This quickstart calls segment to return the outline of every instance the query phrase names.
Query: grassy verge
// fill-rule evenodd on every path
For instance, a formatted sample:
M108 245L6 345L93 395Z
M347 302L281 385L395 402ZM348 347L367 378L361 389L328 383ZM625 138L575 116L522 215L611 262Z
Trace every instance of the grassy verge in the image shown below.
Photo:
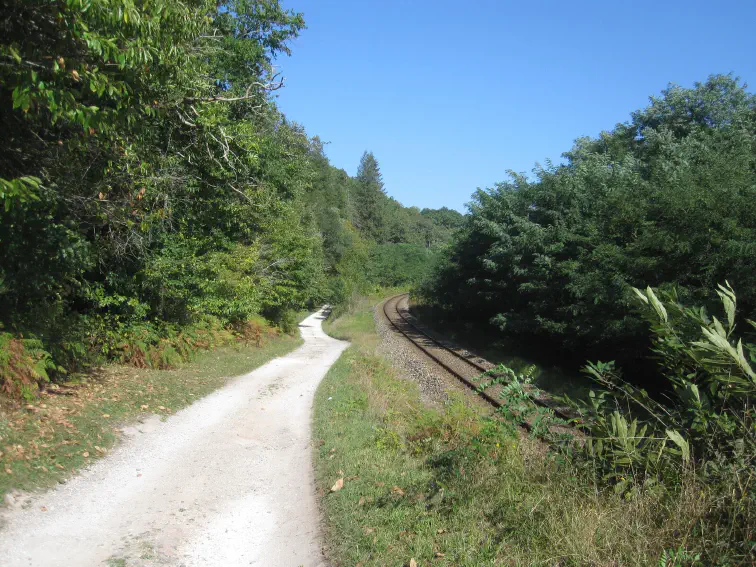
M327 332L353 343L328 373L317 392L315 404L316 480L321 491L329 556L336 566L357 565L416 565L480 566L485 565L656 565L664 548L673 547L685 503L675 510L650 497L627 500L596 492L582 475L547 455L536 441L524 439L505 425L480 415L459 400L453 400L439 411L422 405L415 383L400 379L387 362L374 353L377 342L371 307L380 298L365 299L350 312L327 324Z
M47 487L65 478L105 454L117 442L120 427L147 414L169 415L224 385L229 378L245 373L292 350L303 342L299 336L279 335L269 337L260 347L240 344L202 353L192 362L171 370L153 370L111 365L77 383L71 383L42 393L39 399L31 404L14 402L0 397L0 497L11 489L28 490Z

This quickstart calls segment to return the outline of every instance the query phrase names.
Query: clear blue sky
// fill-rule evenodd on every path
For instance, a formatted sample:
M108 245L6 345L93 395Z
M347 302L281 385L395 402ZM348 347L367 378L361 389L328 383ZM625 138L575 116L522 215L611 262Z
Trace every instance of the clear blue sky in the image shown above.
M756 0L726 1L581 1L284 0L284 6L304 13L308 28L292 45L294 55L277 60L288 86L279 95L279 106L289 118L304 125L308 133L328 142L327 152L332 164L354 174L364 149L372 150L381 165L387 192L405 205L436 207L446 206L462 210L476 187L488 187L506 178L506 171L530 172L535 162L558 161L577 136L594 135L628 119L630 112L647 105L649 95L657 94L671 82L688 87L714 73L733 73L752 85L756 80Z

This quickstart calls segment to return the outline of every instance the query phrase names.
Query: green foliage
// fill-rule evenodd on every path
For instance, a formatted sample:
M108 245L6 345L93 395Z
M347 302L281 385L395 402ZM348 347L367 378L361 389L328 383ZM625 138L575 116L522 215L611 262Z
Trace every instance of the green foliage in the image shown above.
M691 486L688 500L669 500L647 492L629 500L617 498L612 492L598 489L574 465L548 453L539 441L513 433L512 428L451 392L446 403L429 405L423 401L416 382L401 378L387 361L374 353L379 341L375 329L373 308L380 297L362 299L355 310L327 323L327 332L353 342L320 383L314 404L315 476L317 487L323 489L324 535L332 562L345 565L406 565L410 557L419 565L603 565L648 566L663 557L670 563L692 567L700 539L687 533L689 522L710 505L698 486ZM342 491L328 492L338 478L345 478ZM706 544L721 536L708 531ZM702 565L721 565L725 562L703 560ZM514 372L525 380L530 371Z
M49 382L48 371L56 368L50 354L44 350L41 342L33 339L19 339L8 333L0 332L0 391L9 396L29 400L33 399L37 394L40 384Z
M524 424L528 425L531 435L535 437L547 437L551 426L558 424L563 425L565 421L556 417L553 410L537 403L537 399L543 397L543 392L534 385L534 378L537 368L533 365L526 367L519 372L502 363L477 377L477 390L491 395L490 388L499 386L496 396L500 405L497 410L503 421L504 426L509 428L510 433L514 433L515 429Z
M427 276L437 256L436 250L429 249L423 246L405 243L399 244L378 244L370 250L368 273L371 281L384 287L396 287L419 283Z
M737 80L729 76L714 76L690 89L673 86L651 100L650 106L633 114L632 119L593 139L578 139L563 164L535 168L533 180L512 172L510 181L473 195L470 213L444 263L422 289L426 299L458 317L493 326L509 336L537 338L579 360L607 351L620 360L636 360L643 353L648 336L645 322L628 308L633 301L632 286L650 285L664 289L675 286L683 300L707 304L709 290L728 278L738 290L743 314L752 317L756 310L756 270L753 263L756 239L756 186L753 173L756 162L756 98Z
M385 270L402 269L396 277L406 282L420 277L409 266L433 254L403 247L397 263L372 250L377 242L436 248L448 237L447 229L385 196L377 160L367 152L355 179L329 165L319 138L312 138L278 112L271 94L283 86L272 65L277 56L290 54L290 43L304 27L303 15L282 7L278 0L158 0L146 3L129 0L68 0L56 3L9 0L0 19L0 142L0 322L18 342L32 336L57 365L48 369L53 379L96 360L115 359L139 366L170 367L197 348L218 342L201 334L221 332L215 326L244 327L246 320L263 315L288 331L296 329L291 314L322 301L345 302L390 276ZM212 319L213 330L201 329Z
M288 124L273 104L270 93L281 87L271 63L304 26L302 15L282 8L277 0L236 0L225 2L159 0L148 4L123 0L71 0L63 3L10 1L0 22L1 91L0 210L0 320L13 335L35 336L56 361L70 369L102 356L155 366L173 365L197 326L213 316L222 325L245 321L257 313L292 310L324 295L323 251L317 228L304 206L312 187L314 165L307 136L299 127Z
M361 232L373 241L381 241L385 238L386 226L386 212L387 202L381 173L377 161L372 153L366 151L362 156L355 181L354 214L355 224Z
M609 482L617 492L630 497L642 490L679 490L692 474L715 495L716 506L706 512L695 527L699 535L708 530L719 530L716 548L707 551L721 563L726 559L736 563L750 556L756 529L756 500L754 496L756 473L756 422L753 405L756 394L756 374L752 368L756 358L756 344L744 343L742 336L736 336L737 306L734 290L727 284L718 288L724 319L709 315L704 308L690 308L682 305L674 291L662 293L661 298L649 287L643 292L635 288L642 316L651 324L654 351L672 396L669 402L662 403L623 379L613 363L591 363L584 370L605 389L591 393L588 404L579 405L583 424L591 431L583 449L600 482Z
M235 339L235 335L225 329L221 321L207 315L202 320L179 329L170 325L159 325L147 323L133 324L119 331L116 337L120 342L112 348L112 357L119 362L142 368L150 368L163 369L172 368L183 362L192 360L199 351L212 349L232 343Z

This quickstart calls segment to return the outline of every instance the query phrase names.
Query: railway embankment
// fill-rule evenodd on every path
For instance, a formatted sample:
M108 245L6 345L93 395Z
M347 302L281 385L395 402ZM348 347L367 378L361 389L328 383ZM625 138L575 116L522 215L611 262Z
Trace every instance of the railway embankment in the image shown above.
M627 502L595 492L583 473L545 453L542 444L516 427L495 418L492 407L450 373L444 374L432 360L392 327L383 310L383 296L363 299L353 310L326 324L326 331L336 337L350 340L352 344L326 375L316 395L314 411L315 468L326 537L326 553L333 565L450 565L644 565L664 552L657 534L675 529L678 515L646 499Z

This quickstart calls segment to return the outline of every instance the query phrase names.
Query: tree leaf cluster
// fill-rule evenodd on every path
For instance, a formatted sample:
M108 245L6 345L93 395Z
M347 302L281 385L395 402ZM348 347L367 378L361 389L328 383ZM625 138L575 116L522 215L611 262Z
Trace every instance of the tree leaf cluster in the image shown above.
M756 98L735 77L715 75L689 89L672 85L627 121L595 138L579 138L562 163L536 167L531 178L510 171L510 180L474 194L466 220L444 263L423 287L423 295L442 309L478 324L493 326L503 334L538 341L578 361L596 355L627 360L641 358L648 340L648 325L632 311L633 287L677 288L681 299L705 305L716 299L710 291L727 278L737 290L742 314L753 317L756 305Z

